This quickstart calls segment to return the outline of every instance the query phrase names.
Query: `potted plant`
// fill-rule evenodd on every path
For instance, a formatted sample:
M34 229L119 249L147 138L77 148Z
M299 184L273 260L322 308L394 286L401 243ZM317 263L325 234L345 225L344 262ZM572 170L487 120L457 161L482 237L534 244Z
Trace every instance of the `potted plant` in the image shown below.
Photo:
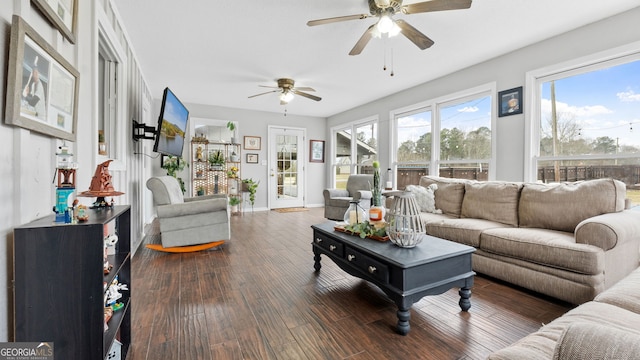
M202 186L198 186L197 189L197 196L203 196L205 193L204 187Z
M209 154L208 160L210 164L210 168L213 170L221 170L224 165L225 161L223 153L221 150L215 150Z
M236 144L237 143L236 140L235 132L236 126L234 122L232 121L228 121L228 122L226 125L228 129L232 132L231 138L231 142L232 144Z
M177 179L180 184L183 193L186 192L185 184L181 177L177 177L177 173L183 170L188 165L185 160L181 157L171 156L167 156L165 160L164 160L162 164L162 168L166 170L168 175L173 177Z
M255 201L255 195L260 181L256 182L252 179L250 178L248 179L244 179L242 180L243 186L243 191L249 192L249 200L251 204L252 208L252 212Z
M231 212L234 213L238 212L238 207L240 203L240 198L236 196L233 196L229 198L229 204L231 208Z

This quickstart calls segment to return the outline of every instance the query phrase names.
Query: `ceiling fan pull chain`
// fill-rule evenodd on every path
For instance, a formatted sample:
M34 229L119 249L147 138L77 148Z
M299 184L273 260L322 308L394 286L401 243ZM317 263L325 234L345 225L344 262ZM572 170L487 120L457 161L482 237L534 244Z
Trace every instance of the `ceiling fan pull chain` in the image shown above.
M387 50L386 47L386 38L383 38L383 71L385 71L387 70L386 61L387 56L386 55Z
M394 77L394 73L393 54L393 47L391 47L390 52L390 57L391 67L390 76Z

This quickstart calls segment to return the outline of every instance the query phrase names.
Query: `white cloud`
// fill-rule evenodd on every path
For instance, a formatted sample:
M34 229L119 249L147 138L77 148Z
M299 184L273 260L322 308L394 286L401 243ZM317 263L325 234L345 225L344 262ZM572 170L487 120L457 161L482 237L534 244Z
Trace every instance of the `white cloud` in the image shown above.
M573 114L577 117L590 117L600 115L613 113L613 111L602 105L597 105L583 106L581 107L568 105L567 103L559 102L556 101L556 111L559 113L568 113ZM551 101L548 99L541 99L541 109L543 114L551 112Z
M619 92L616 94L620 101L625 102L629 102L640 101L640 94L636 94L633 90L629 90L624 92Z
M475 112L479 111L479 108L475 106L471 107L466 107L459 109L458 108L458 112L472 113Z

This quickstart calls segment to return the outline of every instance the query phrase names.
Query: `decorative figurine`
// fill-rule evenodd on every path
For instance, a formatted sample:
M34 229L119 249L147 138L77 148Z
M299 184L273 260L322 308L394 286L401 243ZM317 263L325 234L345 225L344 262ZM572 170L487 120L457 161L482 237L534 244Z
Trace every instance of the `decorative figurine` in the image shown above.
M91 208L101 208L112 207L114 204L113 198L110 204L105 199L106 196L118 196L124 194L123 192L119 192L115 190L111 181L112 176L109 174L108 167L113 160L108 160L98 165L95 172L90 185L90 189L81 193L77 196L90 197L97 197Z

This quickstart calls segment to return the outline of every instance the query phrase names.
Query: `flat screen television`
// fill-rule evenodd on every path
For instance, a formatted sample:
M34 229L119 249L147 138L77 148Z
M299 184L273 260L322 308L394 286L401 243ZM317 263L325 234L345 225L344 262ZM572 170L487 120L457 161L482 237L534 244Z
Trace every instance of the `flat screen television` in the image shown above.
M189 111L168 87L164 90L153 151L161 154L182 157L183 148L189 115Z

